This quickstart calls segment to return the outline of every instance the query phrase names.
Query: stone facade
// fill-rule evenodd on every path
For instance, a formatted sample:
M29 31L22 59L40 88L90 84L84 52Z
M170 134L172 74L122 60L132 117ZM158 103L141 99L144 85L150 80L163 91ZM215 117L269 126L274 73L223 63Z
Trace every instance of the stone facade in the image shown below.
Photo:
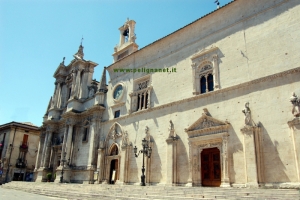
M143 159L134 155L134 146L140 151L144 137L152 150L151 157L145 157L145 184L157 185L213 186L228 187L300 187L300 146L299 105L300 85L299 46L297 42L300 38L300 6L298 0L236 0L157 41L139 50L134 32L135 22L128 19L120 29L120 44L114 48L114 63L104 69L100 82L92 79L93 69L98 64L83 59L83 48L82 44L69 65L65 66L63 61L55 72L55 92L49 103L44 119L38 160L36 165L37 181L45 181L45 175L50 169L57 174L55 182L64 168L64 182L96 183L103 184L140 184L141 172ZM109 74L110 80L106 86L106 70Z
M22 123L15 122L11 122L6 124L0 125L0 162L1 160L0 169L2 172L2 178L0 172L0 183L10 182L11 180L18 181L34 181L34 176L33 178L34 173L35 163L39 146L40 131L38 127L28 122Z

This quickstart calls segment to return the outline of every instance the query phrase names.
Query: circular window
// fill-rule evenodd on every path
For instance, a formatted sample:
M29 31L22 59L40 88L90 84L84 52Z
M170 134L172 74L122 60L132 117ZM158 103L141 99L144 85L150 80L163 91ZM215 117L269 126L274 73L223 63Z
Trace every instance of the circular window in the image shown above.
M115 89L113 93L113 98L116 100L120 100L121 97L123 92L123 86L122 85L118 85Z

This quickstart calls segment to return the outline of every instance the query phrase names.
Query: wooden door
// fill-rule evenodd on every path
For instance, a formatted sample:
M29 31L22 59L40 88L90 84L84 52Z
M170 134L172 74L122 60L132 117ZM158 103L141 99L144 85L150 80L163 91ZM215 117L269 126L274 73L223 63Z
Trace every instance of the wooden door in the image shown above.
M202 186L206 186L219 187L221 183L221 176L220 157L220 152L218 148L212 148L208 149L204 149L201 154L201 168Z

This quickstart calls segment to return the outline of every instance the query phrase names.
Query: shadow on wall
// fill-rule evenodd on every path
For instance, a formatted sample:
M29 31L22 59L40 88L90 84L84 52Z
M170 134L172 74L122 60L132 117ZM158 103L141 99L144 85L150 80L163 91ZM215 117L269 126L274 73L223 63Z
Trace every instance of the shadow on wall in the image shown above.
M271 139L268 132L261 122L261 131L263 138L263 142L262 146L264 147L263 149L264 169L265 169L263 173L265 174L265 183L269 183L290 182L289 178L285 172L287 170L285 166L280 157L278 149L279 149L281 144L276 140L275 139L273 144L272 139Z
M160 152L159 151L157 147L157 145L155 141L151 135L151 140L153 143L152 150L150 170L150 183L159 183L161 182L163 177L162 176L162 164L161 159L159 155ZM147 181L147 176L146 179Z
M228 169L230 184L235 183L236 183L236 177L237 175L234 169L235 169L235 165L234 159L233 156L235 153L239 153L243 152L243 145L232 126L230 126L228 132L229 132L228 151ZM238 168L242 167L240 166L236 166Z
M177 144L177 165L177 177L178 175L177 183L180 184L185 184L188 182L189 174L189 170L190 168L189 163L189 158L188 151L189 145L185 146L181 138L177 135L178 139L179 137Z

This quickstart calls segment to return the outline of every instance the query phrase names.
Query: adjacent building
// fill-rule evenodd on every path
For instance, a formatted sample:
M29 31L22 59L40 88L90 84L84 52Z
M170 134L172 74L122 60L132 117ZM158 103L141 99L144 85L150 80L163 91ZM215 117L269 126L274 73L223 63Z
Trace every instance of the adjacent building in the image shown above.
M129 19L119 28L120 40L113 53L114 63L104 69L99 81L93 79L94 68L99 64L84 59L84 53L82 43L71 62L65 66L64 61L60 63L54 74L55 82L54 94L50 100L44 119L36 166L37 177L36 181L45 181L47 172L53 174L52 180L59 182L62 169L64 170L63 182L106 184L140 184L144 164L145 183L151 185L174 185L230 187L300 187L300 98L300 44L300 2L296 0L236 0L139 50L135 35L135 21ZM142 147L142 139L148 155L143 158L137 153ZM106 71L110 77L110 81L106 84ZM148 23L144 28L150 28Z
M21 123L15 121L6 124L0 125L0 159L2 162L2 170L2 183L13 181L34 181L34 171L37 155L39 142L40 132L39 128L31 123L27 122Z

